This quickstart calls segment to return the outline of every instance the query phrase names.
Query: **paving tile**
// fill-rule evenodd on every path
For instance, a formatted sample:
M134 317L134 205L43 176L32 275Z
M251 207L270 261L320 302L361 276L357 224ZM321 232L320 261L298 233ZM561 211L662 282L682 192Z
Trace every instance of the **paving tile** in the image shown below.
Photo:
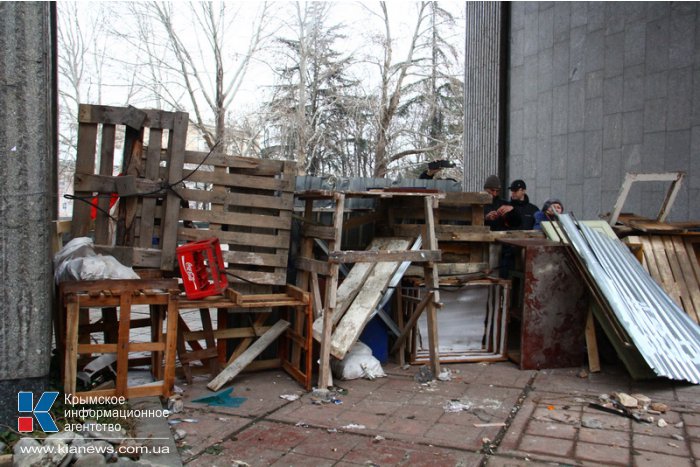
M240 461L245 462L253 466L261 466L270 465L285 455L285 451L278 451L255 445L230 441L220 445L220 452L217 454L204 453L193 460L186 463L187 466L200 467L219 467L235 465L235 461Z
M553 463L549 461L539 461L528 458L524 458L522 459L502 456L497 454L488 458L486 465L488 467L541 467L545 466L552 467Z
M221 442L240 429L251 422L250 419L200 410L187 410L170 417L171 420L176 419L195 419L198 423L180 423L173 426L173 429L183 430L186 434L185 437L179 445L185 445L190 446L187 453L181 457L188 458L200 453L208 447L216 443Z
M420 439L423 437L432 424L423 420L413 420L402 417L390 417L382 422L377 429L381 432L400 435L406 435Z
M629 432L597 429L593 429L581 427L578 433L578 438L579 442L592 443L620 447L629 448L631 441Z
M294 452L287 453L275 462L267 465L278 467L286 466L303 467L330 467L334 465L336 461L322 458L298 454Z
M628 447L612 446L581 442L577 442L575 452L575 458L610 465L628 465L630 460L630 453Z
M335 419L335 428L339 430L365 432L365 430L376 430L383 422L388 417L365 412L350 410L346 410ZM363 428L343 428L349 425L360 425L365 427Z
M467 425L457 425L445 423L440 423L432 426L425 434L426 439L435 444L439 444L444 446L477 451L481 449L483 444L482 439L490 432L483 429Z
M355 462L364 464L371 463L377 464L383 466L397 465L408 460L410 456L410 450L407 446L400 442L384 442L386 441L376 442L365 439L344 456L343 461Z
M293 450L294 453L321 458L338 460L342 458L349 452L359 443L365 440L365 437L348 433L334 432L328 432L324 430L315 430L313 434L297 445Z
M427 407L419 405L407 404L402 406L393 412L392 417L401 418L409 420L416 420L433 423L437 421L444 413L444 407Z
M266 421L262 421L255 424L236 435L236 438L239 443L248 443L263 446L268 449L283 451L285 452L295 447L310 436L313 432L304 427L300 427L279 423L273 423Z
M633 434L632 439L632 447L636 450L650 451L657 453L665 453L671 455L688 457L690 453L686 444L685 441L681 441L671 438L645 435L637 434Z
M636 467L657 467L661 466L676 467L692 466L693 464L691 459L655 452L648 452L639 452L633 453L633 465Z
M529 435L538 436L544 436L556 438L574 439L577 433L578 428L574 426L555 422L547 422L535 420L528 424L526 433Z
M537 404L531 400L526 399L522 404L517 414L513 420L501 442L498 450L508 451L512 451L516 449L522 436L525 431L533 412L537 409Z
M386 416L394 414L398 410L405 406L407 402L401 401L391 401L366 398L352 405L353 410L357 410L370 413L373 413L377 415L382 415Z
M520 442L519 451L527 452L540 453L550 455L565 457L570 457L573 452L574 444L573 440L568 440L539 436L524 435Z

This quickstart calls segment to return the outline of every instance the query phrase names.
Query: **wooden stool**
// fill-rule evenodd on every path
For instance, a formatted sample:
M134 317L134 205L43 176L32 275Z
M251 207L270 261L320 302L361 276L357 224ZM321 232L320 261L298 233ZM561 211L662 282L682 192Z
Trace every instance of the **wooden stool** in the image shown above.
M62 306L61 315L65 308L64 363L64 392L78 397L111 396L138 397L154 395L170 396L174 382L176 341L178 316L177 300L179 291L176 280L100 280L96 281L66 282L61 284L59 289ZM76 392L76 382L78 367L78 356L93 353L116 353L116 388ZM90 308L106 309L118 307L118 320L113 324L117 326L116 341L101 344L79 343L79 335L81 312L89 312ZM151 371L158 382L139 386L128 387L129 352L151 352ZM130 330L143 320L131 320L132 305L150 305L151 342L129 343ZM167 328L164 335L162 326L165 318Z

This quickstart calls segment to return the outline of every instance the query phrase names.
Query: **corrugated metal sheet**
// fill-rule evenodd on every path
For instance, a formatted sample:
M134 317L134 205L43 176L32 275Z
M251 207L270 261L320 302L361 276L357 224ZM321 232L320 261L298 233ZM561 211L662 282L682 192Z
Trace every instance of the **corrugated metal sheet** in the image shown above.
M646 362L658 376L700 384L700 328L666 293L651 277L637 260L619 240L609 238L582 224L577 225L569 215L564 214L558 217L562 227L582 263L606 300L619 323L623 327Z
M502 44L503 10L507 5L502 2L466 2L466 24L464 92L464 183L465 191L481 191L486 177L491 174L498 174L502 179L506 175L499 170L502 149L503 119L501 115L503 102L506 98L502 94L502 81L505 75L501 53Z

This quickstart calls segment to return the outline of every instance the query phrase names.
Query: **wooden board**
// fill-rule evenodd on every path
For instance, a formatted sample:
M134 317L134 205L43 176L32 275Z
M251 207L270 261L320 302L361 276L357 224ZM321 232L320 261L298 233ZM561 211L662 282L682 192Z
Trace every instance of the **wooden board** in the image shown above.
M342 359L361 333L380 299L392 276L400 264L399 262L377 263L349 308L340 321L332 335L331 354L337 358ZM410 247L410 241L406 239L395 239L393 249L406 249Z
M353 267L343 281L338 287L336 301L336 307L333 314L332 321L333 328L335 327L347 310L361 289L376 263L357 263ZM392 248L392 249L401 244L400 239L384 238L374 238L367 250L380 250ZM320 342L323 330L323 319L322 316L313 321L313 335L316 340Z
M628 237L629 241L641 243L643 250L643 265L652 277L668 294L696 323L700 323L700 265L690 241L679 236L654 236Z
M289 322L284 320L280 320L271 327L243 353L233 362L229 365L206 386L213 391L218 390L232 379L238 374L259 355L280 335L290 326Z

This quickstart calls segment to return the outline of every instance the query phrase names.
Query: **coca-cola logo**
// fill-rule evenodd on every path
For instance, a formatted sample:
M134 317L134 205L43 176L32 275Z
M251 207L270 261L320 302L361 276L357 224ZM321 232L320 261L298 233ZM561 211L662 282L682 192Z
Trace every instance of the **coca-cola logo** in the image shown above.
M195 280L195 275L193 269L193 265L191 262L185 261L183 263L185 273L189 282L193 285L196 290L197 288L197 284Z

